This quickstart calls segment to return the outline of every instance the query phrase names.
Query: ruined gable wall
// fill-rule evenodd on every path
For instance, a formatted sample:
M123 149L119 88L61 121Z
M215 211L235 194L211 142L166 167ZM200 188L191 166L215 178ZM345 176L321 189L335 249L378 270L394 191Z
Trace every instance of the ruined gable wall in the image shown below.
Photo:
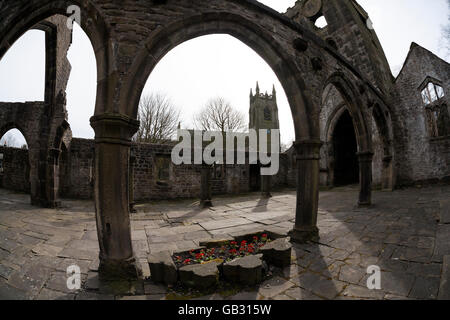
M448 64L421 47L414 45L408 59L395 84L395 101L392 105L394 110L393 118L396 158L396 168L398 175L398 184L402 185L424 180L440 179L450 176L449 164L450 160L450 138L430 138L427 127L425 110L419 87L428 75L442 81L448 106L450 101L450 68Z

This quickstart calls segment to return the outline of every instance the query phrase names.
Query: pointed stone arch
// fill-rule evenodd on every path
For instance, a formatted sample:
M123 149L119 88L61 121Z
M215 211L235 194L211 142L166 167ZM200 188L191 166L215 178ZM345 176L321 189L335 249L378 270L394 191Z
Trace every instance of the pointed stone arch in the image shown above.
M357 154L359 162L359 174L360 190L358 204L362 206L371 205L372 177L372 160L373 156L372 145L372 138L371 127L366 115L366 106L361 98L364 92L354 84L343 72L337 71L332 74L325 83L323 90L324 92L330 84L335 87L343 99L344 103L336 108L329 119L325 129L327 140L327 144L332 136L334 127L341 117L343 113L347 110L352 118L357 142L358 150Z
M292 57L284 53L281 46L277 44L277 40L255 23L239 15L228 13L211 13L190 17L171 24L154 32L145 44L145 48L140 51L134 60L128 75L124 81L124 86L120 96L120 112L125 114L134 119L136 118L140 96L147 79L160 60L171 50L180 44L198 37L213 34L227 34L241 41L263 58L272 69L279 79L287 95L293 116L297 140L308 139L318 136L318 132L310 119L314 108L311 102L304 93L306 85L299 67Z

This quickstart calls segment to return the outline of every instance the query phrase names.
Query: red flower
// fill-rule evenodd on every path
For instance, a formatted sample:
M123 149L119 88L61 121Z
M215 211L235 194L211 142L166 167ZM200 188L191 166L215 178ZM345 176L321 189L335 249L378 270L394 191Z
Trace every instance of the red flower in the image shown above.
M241 243L241 245L244 245L248 242L244 240L243 240Z
M254 251L252 248L248 248L248 252L251 253L255 252Z
M183 263L183 264L187 264L191 262L191 259L186 259Z
M204 253L198 253L197 255L196 253L196 258L197 260L203 258L204 257Z
M267 238L267 234L263 234L262 236L263 238Z

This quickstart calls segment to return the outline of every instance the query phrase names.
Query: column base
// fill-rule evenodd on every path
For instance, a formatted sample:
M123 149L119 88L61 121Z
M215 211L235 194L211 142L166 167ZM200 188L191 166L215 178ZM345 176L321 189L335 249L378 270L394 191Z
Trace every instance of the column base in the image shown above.
M50 201L44 200L40 198L32 198L31 201L31 205L36 206L43 208L53 209L60 208L61 206L61 201Z
M372 203L370 202L358 202L358 207L360 208L364 208L371 207L372 205Z
M213 207L213 204L211 200L201 200L200 203L200 207L204 208L208 208Z
M267 199L272 197L272 194L269 192L263 192L261 195L262 198Z
M289 235L291 239L291 242L301 244L308 243L306 242L312 241L316 242L319 241L319 229L316 227L294 227L294 229L289 232Z
M47 202L46 206L44 207L54 209L62 207L61 206L61 201L50 201L52 202Z
M100 262L98 271L100 279L105 281L124 280L136 280L142 278L142 270L140 265L138 261L134 257L127 260L104 260L100 258Z

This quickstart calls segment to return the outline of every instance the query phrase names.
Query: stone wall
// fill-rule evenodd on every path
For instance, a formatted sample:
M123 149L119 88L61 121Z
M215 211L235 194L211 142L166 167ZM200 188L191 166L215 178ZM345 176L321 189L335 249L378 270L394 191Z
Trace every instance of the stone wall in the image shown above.
M183 198L198 198L200 194L201 178L201 165L173 165L171 158L172 144L149 144L141 143L132 145L132 154L134 158L133 170L134 190L134 201L141 201ZM60 195L67 198L92 199L93 195L94 175L93 177L94 149L95 145L93 140L73 138L68 149L67 158L63 153L61 157L60 166L61 177L60 182ZM248 165L227 165L225 169L226 175L216 177L212 176L211 185L213 195L228 194L236 194L249 192L249 175L250 171ZM286 154L280 156L280 173L272 178L272 188L281 188L286 186L288 167Z
M0 187L10 190L28 193L30 192L30 171L29 154L28 150L24 149L13 148L5 147L0 147L0 154L4 154L3 155L2 165L0 171Z
M94 140L73 138L68 149L68 155L66 163L64 164L65 170L62 170L64 177L61 177L60 181L61 191L61 196L63 197L79 199L92 199L94 195L94 172L93 168L95 149Z

